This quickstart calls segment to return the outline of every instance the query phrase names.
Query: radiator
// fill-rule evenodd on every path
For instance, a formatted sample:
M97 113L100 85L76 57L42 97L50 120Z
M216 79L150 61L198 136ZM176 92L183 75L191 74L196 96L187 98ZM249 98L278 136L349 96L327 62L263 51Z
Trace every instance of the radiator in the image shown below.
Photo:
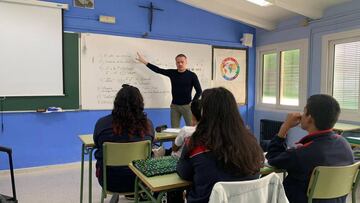
M278 132L283 122L279 121L270 120L266 119L261 119L260 122L260 144L264 152L265 152L267 151L267 147L270 141Z
M270 120L266 119L261 119L260 122L260 139L263 140L271 140L278 132L283 122L279 121Z

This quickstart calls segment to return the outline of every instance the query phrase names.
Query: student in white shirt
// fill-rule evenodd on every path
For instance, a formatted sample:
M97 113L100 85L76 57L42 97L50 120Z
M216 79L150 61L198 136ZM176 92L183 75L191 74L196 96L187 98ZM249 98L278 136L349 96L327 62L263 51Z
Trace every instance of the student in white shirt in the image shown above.
M173 144L172 149L172 156L179 157L181 156L182 151L186 138L190 137L195 131L197 123L201 118L201 105L199 100L193 100L191 104L192 120L192 126L184 126L180 131Z

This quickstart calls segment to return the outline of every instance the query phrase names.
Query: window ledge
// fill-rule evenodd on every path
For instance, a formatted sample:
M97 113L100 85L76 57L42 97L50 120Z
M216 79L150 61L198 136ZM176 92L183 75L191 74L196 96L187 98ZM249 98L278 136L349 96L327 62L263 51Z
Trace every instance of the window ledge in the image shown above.
M280 106L282 107L277 106L273 105L275 106L264 105L262 104L258 104L255 106L255 110L271 112L277 113L275 112L281 113L298 112L302 112L303 110L304 109L300 107L296 107Z

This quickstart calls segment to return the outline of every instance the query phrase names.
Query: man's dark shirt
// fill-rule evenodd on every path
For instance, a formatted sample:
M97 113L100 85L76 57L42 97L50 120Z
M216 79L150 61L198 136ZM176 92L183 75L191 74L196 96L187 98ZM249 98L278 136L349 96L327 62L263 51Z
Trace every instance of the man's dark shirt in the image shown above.
M166 76L170 78L172 89L172 104L180 105L184 105L188 104L192 101L191 98L192 88L194 87L196 91L196 93L193 99L195 100L199 98L202 92L202 90L197 76L194 72L187 70L183 72L179 72L175 69L162 69L152 64L148 63L147 66L150 69L155 72Z

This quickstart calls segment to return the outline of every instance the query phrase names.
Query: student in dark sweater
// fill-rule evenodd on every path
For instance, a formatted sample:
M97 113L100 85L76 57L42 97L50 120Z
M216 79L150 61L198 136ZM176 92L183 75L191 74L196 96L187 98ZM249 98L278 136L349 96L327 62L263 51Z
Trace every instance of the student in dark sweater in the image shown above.
M190 203L194 202L199 203L208 202L213 187L216 182L223 181L233 181L250 180L259 178L259 173L264 161L263 151L252 134L246 127L239 113L235 99L231 92L224 88L220 87L205 90L202 95L201 103L202 107L202 116L194 133L186 144L183 151L177 166L177 171L180 177L186 180L192 181L192 186L187 192L187 202Z
M103 153L102 146L104 142L112 142L123 143L140 141L145 140L153 140L154 136L154 131L152 123L147 117L144 111L144 105L143 98L138 88L124 84L122 88L117 94L114 103L114 107L111 114L101 118L97 121L94 132L94 141L96 148L95 155L96 161L96 175L101 186L103 186L103 179L102 175L103 163ZM109 191L116 192L134 192L134 185L135 175L126 165L121 167L107 167L107 187Z
M178 54L175 58L177 69L162 69L152 64L147 61L137 52L138 58L135 58L140 62L144 64L150 69L156 73L161 74L170 78L172 90L171 115L171 126L174 128L179 128L181 116L183 116L187 126L191 126L191 115L190 104L192 100L191 95L193 87L195 89L196 93L193 100L199 99L202 91L197 75L193 72L187 69L187 57L183 54Z
M281 127L278 133L270 143L266 156L269 164L278 168L287 170L288 174L283 183L286 194L290 203L302 203L307 202L307 191L308 185L312 171L317 166L338 166L349 165L354 162L352 151L348 142L341 136L333 132L332 129L337 120L340 113L340 108L338 103L332 96L320 94L311 96L307 101L303 114L297 113L290 113ZM289 129L298 125L300 123L302 128L308 132L308 135L304 137L298 142L296 147L288 149L286 145L286 139ZM312 202L333 203L346 203L346 196L338 198L323 200L316 200Z

